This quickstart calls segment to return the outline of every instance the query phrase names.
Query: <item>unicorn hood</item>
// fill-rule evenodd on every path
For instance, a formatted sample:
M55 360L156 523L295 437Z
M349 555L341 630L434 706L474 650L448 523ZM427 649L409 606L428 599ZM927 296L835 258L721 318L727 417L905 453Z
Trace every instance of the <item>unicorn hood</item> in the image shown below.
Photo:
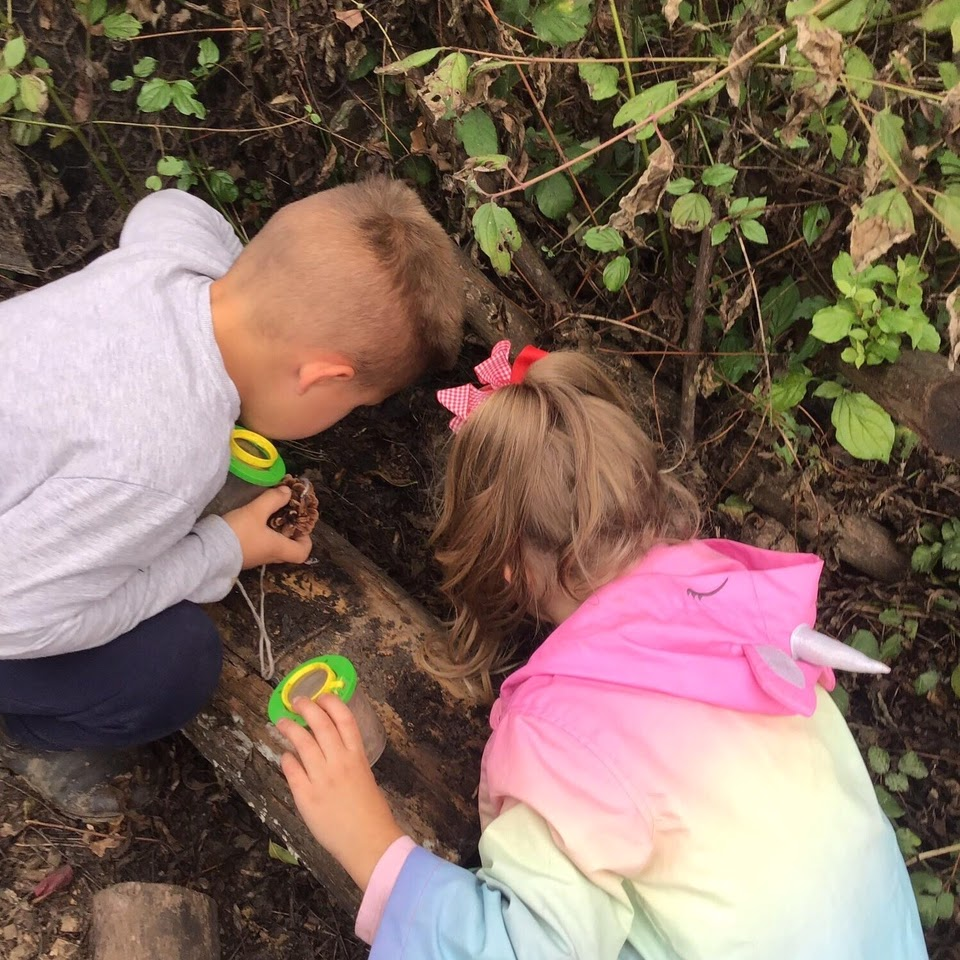
M832 667L882 673L886 667L813 630L822 561L811 555L770 552L726 540L705 540L653 548L633 570L597 591L547 639L524 666L505 681L491 719L493 726L520 686L535 677L568 677L667 694L748 713L811 716L816 708L816 685L832 690L835 684Z

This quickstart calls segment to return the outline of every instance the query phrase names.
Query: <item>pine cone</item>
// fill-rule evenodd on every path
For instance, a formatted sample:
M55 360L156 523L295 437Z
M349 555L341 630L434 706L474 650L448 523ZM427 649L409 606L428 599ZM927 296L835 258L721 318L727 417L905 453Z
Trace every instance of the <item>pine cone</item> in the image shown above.
M306 478L287 475L280 484L291 488L292 496L288 504L270 517L268 523L271 528L292 539L311 533L319 517L318 501L311 484Z

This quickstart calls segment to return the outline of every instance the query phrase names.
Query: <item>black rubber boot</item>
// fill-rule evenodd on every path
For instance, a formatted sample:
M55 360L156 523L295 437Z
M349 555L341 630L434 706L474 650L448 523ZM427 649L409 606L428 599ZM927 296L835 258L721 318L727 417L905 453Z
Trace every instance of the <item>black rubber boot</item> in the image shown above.
M88 822L112 821L131 807L138 807L156 797L159 781L159 764L155 754L148 749L113 751L86 750L66 751L46 751L25 746L13 741L0 718L0 765L23 778L36 793L65 816Z

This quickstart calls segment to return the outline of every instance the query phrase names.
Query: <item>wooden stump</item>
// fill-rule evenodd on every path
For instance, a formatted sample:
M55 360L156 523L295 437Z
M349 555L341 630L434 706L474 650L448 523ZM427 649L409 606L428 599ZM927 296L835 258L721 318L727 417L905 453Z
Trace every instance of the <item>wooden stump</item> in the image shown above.
M344 654L356 664L361 685L384 723L388 745L373 770L402 828L430 850L458 864L473 855L479 835L476 795L480 756L487 734L486 711L453 697L422 672L414 657L419 644L440 625L341 537L321 524L314 533L316 565L267 570L265 615L277 662L276 678L272 684L259 678L256 630L248 609L236 592L210 610L224 639L225 663L220 686L210 706L185 730L187 735L338 902L351 911L359 905L359 894L346 873L316 844L298 816L278 764L286 744L267 719L267 703L275 682L304 659L327 653ZM259 596L258 574L245 574L244 583L255 603Z
M92 934L93 960L221 960L216 903L206 895L174 885L129 882L115 885L98 892L93 899Z

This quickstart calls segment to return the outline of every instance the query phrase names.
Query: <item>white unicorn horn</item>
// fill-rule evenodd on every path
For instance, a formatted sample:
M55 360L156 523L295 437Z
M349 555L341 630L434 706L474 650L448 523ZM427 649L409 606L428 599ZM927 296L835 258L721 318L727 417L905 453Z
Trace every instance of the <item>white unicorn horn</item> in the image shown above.
M803 624L796 627L791 635L791 650L793 658L817 665L850 672L877 674L890 673L890 667L841 642L815 630L810 626Z

